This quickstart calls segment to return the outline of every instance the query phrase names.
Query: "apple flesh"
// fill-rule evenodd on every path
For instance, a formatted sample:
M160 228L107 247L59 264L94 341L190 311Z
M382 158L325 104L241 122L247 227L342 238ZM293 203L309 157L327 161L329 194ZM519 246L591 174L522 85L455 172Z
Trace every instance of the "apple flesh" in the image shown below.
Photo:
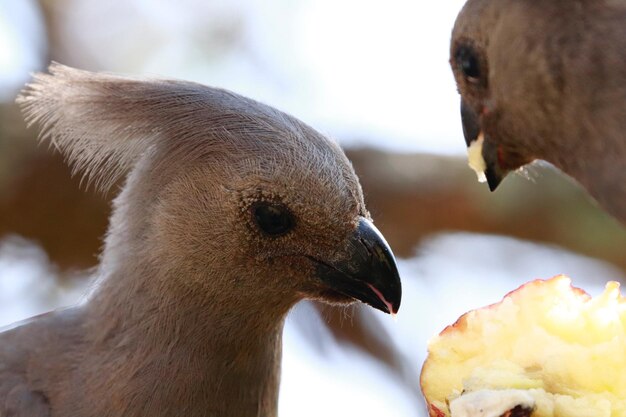
M609 282L600 297L592 298L582 290L572 287L570 279L561 275L548 280L531 281L505 296L501 302L466 313L429 342L427 358L422 369L421 386L432 417L626 417L626 300L621 296L618 282Z
M486 182L486 163L482 155L482 151L484 142L484 136L482 132L481 132L476 140L471 143L467 150L468 154L468 165L476 174L479 182L482 183Z

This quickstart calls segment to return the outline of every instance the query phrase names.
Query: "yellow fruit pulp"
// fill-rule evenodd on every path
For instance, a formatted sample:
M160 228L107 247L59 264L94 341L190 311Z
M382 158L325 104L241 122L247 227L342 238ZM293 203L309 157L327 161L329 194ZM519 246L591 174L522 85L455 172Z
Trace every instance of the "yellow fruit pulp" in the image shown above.
M533 417L626 417L626 301L620 294L618 282L609 282L600 297L592 298L583 291L572 287L570 279L564 276L558 276L551 279L533 281L508 294L500 303L469 312L428 343L429 354L422 371L421 384L432 416L450 416L449 403L460 400L461 394L485 390L496 396L507 390L523 390L534 398ZM487 414L473 414L487 417Z
M486 181L486 177L485 173L486 169L486 163L482 155L482 152L484 140L484 136L481 132L476 140L471 143L467 150L468 154L468 164L471 169L474 170L477 175L478 181L482 183Z

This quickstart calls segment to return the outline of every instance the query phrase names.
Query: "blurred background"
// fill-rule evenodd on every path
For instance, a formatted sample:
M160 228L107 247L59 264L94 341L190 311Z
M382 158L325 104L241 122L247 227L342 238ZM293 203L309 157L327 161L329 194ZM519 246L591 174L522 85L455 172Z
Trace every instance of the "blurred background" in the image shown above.
M427 340L467 310L498 301L505 294L525 281L566 273L575 283L595 295L607 280L624 281L626 234L621 226L595 206L577 186L545 164L537 164L508 179L492 195L467 167L454 81L447 62L449 33L463 1L427 2L412 0L367 1L359 0L112 0L105 2L77 0L0 0L0 326L79 300L89 287L88 270L96 263L114 191L105 196L81 188L56 152L36 144L34 129L27 129L13 100L32 72L45 70L51 60L84 69L185 79L230 89L278 107L337 139L344 147L362 181L370 211L399 258L404 288L403 305L396 321L364 308L337 309L304 302L291 313L286 326L280 409L281 416L362 415L426 416L419 392L419 371L426 354Z

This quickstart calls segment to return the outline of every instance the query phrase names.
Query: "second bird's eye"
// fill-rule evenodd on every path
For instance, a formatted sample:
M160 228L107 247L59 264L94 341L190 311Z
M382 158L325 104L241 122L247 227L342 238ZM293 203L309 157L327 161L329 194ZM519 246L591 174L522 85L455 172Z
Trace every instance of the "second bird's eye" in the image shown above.
M277 236L282 235L288 232L293 228L295 223L292 215L288 208L282 204L267 202L259 202L253 206L252 211L253 217L255 222L260 229L267 234L273 236Z
M478 81L481 75L480 63L476 53L471 47L465 45L461 45L456 51L455 56L455 60L456 64L461 71L468 80L473 82Z

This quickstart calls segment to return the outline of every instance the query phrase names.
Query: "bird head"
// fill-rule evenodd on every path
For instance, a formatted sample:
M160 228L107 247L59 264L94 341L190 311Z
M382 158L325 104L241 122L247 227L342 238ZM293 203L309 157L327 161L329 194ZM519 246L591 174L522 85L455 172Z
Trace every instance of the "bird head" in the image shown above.
M86 178L100 188L109 188L128 170L125 184L116 200L103 255L103 265L110 268L142 262L189 293L210 295L211 300L229 305L242 302L270 304L287 308L302 298L345 304L358 300L387 313L397 313L401 298L401 285L395 260L388 243L373 224L364 204L361 188L351 164L337 144L298 120L275 109L228 91L182 81L140 80L87 72L53 64L49 74L38 74L19 99L29 123L42 123L41 139L50 140Z
M576 48L576 39L580 39L579 16L587 1L576 2L576 7L570 2L557 1L469 0L458 15L452 34L450 52L450 62L461 97L461 112L464 136L470 152L470 162L478 172L483 171L489 186L493 192L507 174L537 159L543 159L559 165L560 158L568 152L562 129L568 116L562 105L566 100L567 71L575 70L568 63L568 54ZM580 62L573 62L577 71L583 68Z

